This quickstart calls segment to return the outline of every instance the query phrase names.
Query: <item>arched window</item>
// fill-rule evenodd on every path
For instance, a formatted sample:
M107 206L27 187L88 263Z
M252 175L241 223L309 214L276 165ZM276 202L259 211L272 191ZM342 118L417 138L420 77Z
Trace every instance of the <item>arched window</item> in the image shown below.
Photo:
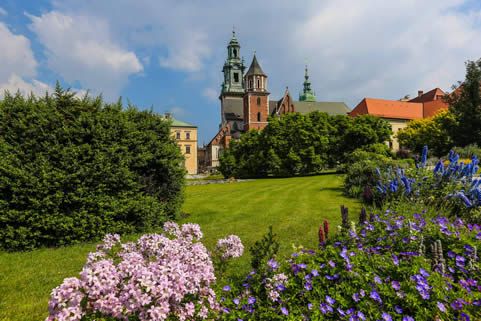
M237 56L237 50L235 49L234 48L233 53L234 58L238 57Z
M251 80L253 79L249 80L249 88L252 89L253 87L253 80Z
M261 120L261 114L259 111L257 114L257 121L260 122Z
M260 79L257 79L257 88L261 88L260 83Z
M261 105L261 101L260 97L257 97L257 105L260 106Z

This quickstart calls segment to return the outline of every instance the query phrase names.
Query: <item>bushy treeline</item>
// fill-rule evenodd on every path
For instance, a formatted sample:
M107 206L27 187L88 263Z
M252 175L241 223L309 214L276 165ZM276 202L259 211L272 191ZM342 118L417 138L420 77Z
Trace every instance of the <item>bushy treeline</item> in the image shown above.
M127 233L145 231L161 225L165 220L174 218L181 205L184 173L182 154L170 136L170 123L151 111L140 111L132 106L124 109L121 102L110 104L103 102L101 97L94 98L90 97L79 98L57 86L55 94L38 97L6 94L0 102L0 248L12 250L29 249L41 246L53 246L94 239L109 233Z
M230 148L224 152L220 160L220 170L225 177L249 177L288 176L316 174L327 168L333 168L346 161L355 149L386 142L390 139L391 127L387 121L371 116L362 116L354 118L341 115L333 116L320 112L313 112L308 114L291 113L272 118L266 128L261 131L252 130L242 135L240 140L231 142Z

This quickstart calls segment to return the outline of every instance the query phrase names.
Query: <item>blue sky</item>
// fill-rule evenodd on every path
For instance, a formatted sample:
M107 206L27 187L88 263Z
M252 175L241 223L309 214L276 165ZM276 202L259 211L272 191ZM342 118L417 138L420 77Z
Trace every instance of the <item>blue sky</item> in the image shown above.
M88 90L95 94L102 93L107 100L115 100L120 96L141 108L152 108L158 112L172 111L177 118L197 124L199 128L200 144L207 143L217 131L220 117L218 95L222 78L221 71L232 29L235 25L243 56L249 64L254 51L268 76L271 99L279 99L287 86L295 98L302 87L304 64L309 64L313 88L321 101L345 101L351 109L364 97L398 99L407 94L416 95L418 89L427 90L437 87L448 89L464 76L464 61L481 58L481 2L472 0L405 0L397 1L365 0L313 0L297 1L275 0L254 1L118 0L61 0L0 0L0 89L40 93L53 87L56 80L81 92Z

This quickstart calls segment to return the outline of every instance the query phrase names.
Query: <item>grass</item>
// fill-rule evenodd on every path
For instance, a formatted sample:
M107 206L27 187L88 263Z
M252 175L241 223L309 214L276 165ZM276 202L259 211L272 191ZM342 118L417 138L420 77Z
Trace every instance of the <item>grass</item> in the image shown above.
M226 184L216 184L187 187L184 209L185 217L180 221L199 223L203 231L205 244L212 249L217 239L230 234L236 234L240 236L247 250L252 244L266 233L271 224L281 243L280 254L287 254L293 251L291 246L302 244L309 248L317 245L317 230L323 219L329 219L333 231L340 221L339 205L346 204L356 216L361 205L354 200L343 197L341 193L341 177L331 174L318 176L282 179L268 179ZM25 321L42 320L46 317L48 300L51 290L60 284L65 277L77 276L85 261L87 253L95 249L95 243L91 243L53 249L41 249L30 252L18 253L0 253L0 321ZM249 256L245 255L232 264L236 273L244 273L248 268Z

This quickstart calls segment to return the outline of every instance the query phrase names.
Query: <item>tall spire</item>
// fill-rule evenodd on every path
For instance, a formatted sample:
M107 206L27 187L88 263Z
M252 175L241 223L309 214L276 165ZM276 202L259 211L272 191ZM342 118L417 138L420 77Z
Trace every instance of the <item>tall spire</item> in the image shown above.
M303 91L299 96L299 101L307 101L314 102L316 101L316 97L314 92L313 92L311 88L311 84L309 80L308 69L307 64L305 67L305 74L304 76L305 80L303 84Z
M236 37L235 30L233 26L232 32L232 36L227 46L227 58L223 67L224 79L221 90L221 94L229 94L240 95L244 93L244 88L243 75L245 68L243 59L241 59L240 50L240 45Z

